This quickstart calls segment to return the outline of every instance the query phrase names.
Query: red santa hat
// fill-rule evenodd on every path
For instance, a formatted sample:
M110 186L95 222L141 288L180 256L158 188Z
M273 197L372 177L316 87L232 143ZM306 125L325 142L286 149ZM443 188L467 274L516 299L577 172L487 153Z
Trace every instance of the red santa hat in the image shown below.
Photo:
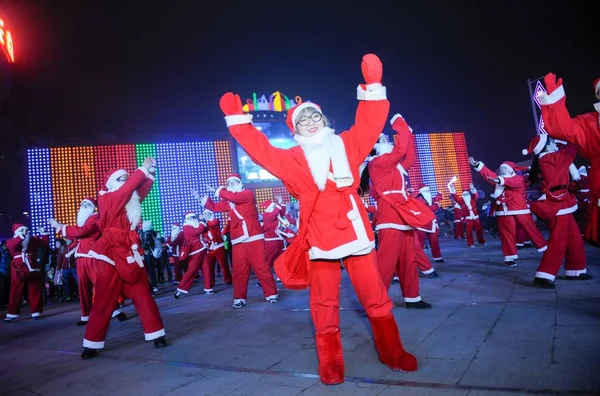
M15 235L18 233L23 233L27 228L26 226L22 224L16 223L17 224L13 224L12 229L13 234Z
M545 147L547 143L548 139L548 135L544 134L539 134L531 140L527 149L523 149L522 152L523 155L529 155L533 154L536 155L540 153Z
M180 227L180 223L178 222L174 222L172 225L172 227Z
M97 207L97 203L96 199L95 199L91 197L86 197L82 199L81 204L84 204L82 203L87 202L91 204L95 207Z
M228 182L232 179L236 179L240 182L241 182L241 178L239 174L234 173L229 175L228 174L227 181Z
M600 101L600 78L598 78L593 82L594 90L595 94L598 100L599 99Z
M499 167L506 166L512 169L515 173L517 172L526 171L530 169L530 167L517 165L512 161L504 161Z
M115 182L117 181L117 179L127 174L127 171L124 169L116 169L116 168L111 170L105 174L105 178L104 180L106 188L110 189L110 185Z
M309 102L303 102L289 109L287 115L286 119L286 123L290 130L295 134L295 127L298 118L303 109L312 108L322 113L321 107L315 103Z
M194 211L189 211L185 213L184 217L187 221L189 217L196 216L197 218L196 212Z

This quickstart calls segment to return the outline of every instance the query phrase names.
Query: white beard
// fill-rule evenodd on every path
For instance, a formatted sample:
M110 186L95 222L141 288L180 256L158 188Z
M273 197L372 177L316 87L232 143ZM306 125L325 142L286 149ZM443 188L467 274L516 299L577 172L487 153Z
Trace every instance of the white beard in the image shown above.
M227 187L226 190L230 192L241 192L243 189L243 184L240 183L234 187Z
M469 210L472 210L471 199L471 195L463 195L462 198L466 205Z
M432 204L432 200L431 193L428 189L427 191L424 191L420 192L421 195L425 200L430 207Z
M134 191L130 200L125 206L128 218L131 223L131 230L134 230L137 226L141 219L142 213L142 209L140 197L137 191Z
M171 235L170 233L171 241L175 240L177 236L181 230L179 227L175 227L171 229Z
M374 147L378 156L381 155L391 153L393 150L394 145L391 143L376 143Z
M85 207L81 207L77 215L77 226L82 227L83 227L88 218L94 213L94 208Z
M190 226L194 228L198 228L200 224L201 223L197 220L193 221L189 220L187 220L183 223L187 226Z

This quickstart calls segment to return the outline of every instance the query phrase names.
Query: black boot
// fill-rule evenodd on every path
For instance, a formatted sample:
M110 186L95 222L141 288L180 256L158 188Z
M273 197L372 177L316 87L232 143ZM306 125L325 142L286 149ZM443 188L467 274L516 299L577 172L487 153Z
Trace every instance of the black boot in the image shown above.
M422 300L421 300L417 302L405 302L406 308L417 309L425 309L432 308L432 305Z
M119 314L114 317L118 319L118 321L122 322L127 320L127 317L125 313L121 312Z
M567 276L566 279L569 280L589 280L593 278L593 276L589 273L583 273L576 276Z
M77 322L76 325L77 326L86 326L88 322L89 321L83 321L81 320Z
M517 266L517 264L514 260L504 261L504 266L508 267L512 267Z
M84 346L84 350L81 355L81 359L84 360L88 360L93 358L97 356L97 351L98 350L85 347Z
M434 271L428 274L428 277L432 279L434 279L439 278L439 274L434 270Z
M156 348L162 348L167 346L167 344L166 340L164 336L162 336L154 340L154 344Z
M555 289L555 285L553 281L547 279L535 277L533 281L533 286L546 289Z

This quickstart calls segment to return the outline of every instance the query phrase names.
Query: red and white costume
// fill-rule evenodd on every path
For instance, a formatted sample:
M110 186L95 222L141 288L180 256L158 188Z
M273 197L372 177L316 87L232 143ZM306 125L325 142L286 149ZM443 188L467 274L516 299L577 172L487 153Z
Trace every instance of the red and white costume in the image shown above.
M277 302L278 296L276 284L271 271L266 262L265 253L265 244L263 230L258 219L258 213L255 202L254 196L251 190L243 189L238 192L229 191L224 187L218 187L213 195L221 199L217 204L208 197L203 197L201 204L210 211L228 212L230 220L230 236L233 250L232 254L233 289L234 305L238 303L246 304L248 283L250 274L250 267L254 272L258 281L261 285L265 299L270 302ZM239 175L233 173L228 179L235 178L241 182Z
M453 218L454 228L454 239L465 239L465 214L463 209L460 204L452 199Z
M451 196L455 203L459 204L465 214L464 219L465 219L467 246L470 247L474 247L473 228L475 228L478 244L485 244L485 240L483 236L483 230L476 205L476 201L478 196L477 190L472 186L469 191L463 191L461 195L457 195L453 182L448 185Z
M357 192L360 179L358 172L359 166L368 155L383 129L389 108L384 89L379 82L381 78L381 63L373 54L363 57L363 71L368 85L358 87L359 104L353 127L339 135L325 125L308 136L294 135L299 146L286 149L272 147L266 136L252 126L250 117L243 114L240 97L229 93L221 98L221 107L226 115L226 121L233 136L257 163L281 180L291 195L300 201L300 229L297 239L276 261L275 269L285 286L297 288L310 287L310 309L316 331L316 342L321 381L327 384L336 384L344 381L344 364L339 325L339 291L341 279L340 259L342 259L359 300L366 310L374 331L375 341L382 362L395 369L416 370L416 359L402 348L396 324L391 311L392 304L378 271L374 246L374 237L366 211ZM288 111L287 124L293 132L303 109L321 113L320 107L312 103L301 103Z
M184 238L184 242L181 250L180 261L187 264L187 270L177 288L176 296L180 293L187 294L193 285L195 279L198 275L199 270L202 270L204 290L205 294L213 294L214 278L214 273L211 269L210 262L204 259L207 253L207 245L204 240L203 235L207 227L206 223L199 221L195 212L189 212L185 214L185 220L182 233Z
M10 292L8 309L5 320L7 322L20 317L21 299L25 285L27 285L28 289L27 297L31 311L32 318L39 318L43 310L42 288L43 282L43 276L37 256L39 248L48 248L49 244L49 238L48 234L44 232L40 232L40 237L31 237L27 227L21 224L13 224L12 229L14 237L6 241L6 245L12 258L10 267L11 271Z
M179 283L181 281L183 273L183 268L180 262L180 254L181 248L184 242L184 237L179 223L173 223L170 234L167 239L167 247L170 249L173 260L175 280L175 283Z
M119 188L117 180L128 174L124 169L111 171L106 176L105 184L109 191L101 191L98 202L100 218L97 223L102 235L91 247L87 254L98 260L97 269L91 277L94 281L94 300L83 343L84 348L100 349L104 347L106 335L114 308L121 292L127 298L131 299L140 317L146 341L155 340L165 335L160 313L149 289L147 272L144 267L140 237L136 229L141 220L141 203L151 190L155 178L145 167L139 167Z
M556 76L548 74L545 79L548 94L543 94L538 97L540 103L545 128L552 137L570 142L578 146L580 155L590 161L591 167L589 173L589 193L588 222L585 234L585 239L600 246L600 102L594 104L596 112L591 112L571 118L566 106L566 97L564 88L560 82L557 87L555 80ZM594 90L596 97L600 100L600 78L594 81Z
M548 241L548 248L544 255L534 277L547 280L553 282L564 259L565 274L570 277L577 277L582 274L586 274L586 255L584 243L573 215L577 208L577 199L569 190L570 179L571 175L576 178L578 174L577 169L571 165L577 154L577 147L573 145L567 145L554 152L541 151L546 147L547 135L538 135L532 140L528 149L523 153L534 154L538 156L541 184L540 188L543 195L536 201L531 204L532 211L537 216L549 222L550 232L550 237ZM570 173L570 168L574 169L574 173Z
M484 163L480 161L475 167L485 181L495 186L495 190L491 197L493 201L489 216L495 216L497 221L504 259L505 263L512 262L518 258L517 249L517 225L521 228L529 237L539 252L544 252L547 248L546 242L534 222L528 205L525 198L526 190L524 177L516 173L519 169L512 161L504 161L501 166L507 168L508 175L500 176L486 167ZM500 183L494 183L494 179Z
M227 284L232 284L232 276L230 271L224 246L224 239L221 233L220 221L216 217L209 220L206 218L209 216L208 211L212 216L212 212L205 210L203 213L207 226L204 236L208 246L208 252L205 258L209 263L209 267L213 270L215 262L220 266L223 277L223 281Z
M582 234L584 234L589 222L589 181L587 173L587 169L585 166L581 166L578 170L580 177L575 193L578 202L578 206L577 217L579 227Z
M265 237L266 261L269 267L272 268L277 257L278 257L283 253L284 245L284 240L281 234L280 225L284 220L283 220L286 213L286 207L281 203L274 201L268 201L264 204L266 208L262 216L264 233Z
M421 250L425 247L425 238L429 241L432 256L434 260L438 261L442 260L442 255L439 240L439 226L437 222L437 218L434 218L431 225L428 225L427 229L429 230L434 229L434 232L426 232L420 229L417 229L416 233L418 237ZM431 197L431 192L428 186L421 184L419 187L419 194L417 198L419 200L434 214L441 208L441 201L443 198L439 192L435 197Z

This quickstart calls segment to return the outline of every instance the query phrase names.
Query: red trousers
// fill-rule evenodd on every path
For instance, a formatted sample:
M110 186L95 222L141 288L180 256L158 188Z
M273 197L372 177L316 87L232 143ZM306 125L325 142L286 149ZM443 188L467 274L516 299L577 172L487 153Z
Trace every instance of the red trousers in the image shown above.
M547 248L545 239L537 228L530 213L520 215L500 216L496 216L501 244L505 262L514 260L518 258L517 249L517 229L523 230L522 232L527 235L536 248L541 252L545 251ZM522 240L528 237L522 238Z
M89 317L94 299L94 285L96 273L98 265L98 260L90 257L78 257L76 260L77 265L79 297L80 299L81 321L89 321ZM117 299L112 316L113 317L120 313L120 301L125 302L121 295Z
M41 271L27 272L28 273L17 271L12 264L11 267L11 273L10 290L8 310L6 317L12 319L20 317L21 301L25 285L27 284L28 288L27 298L29 303L32 317L39 317L43 311L42 288L43 275Z
M429 243L433 259L437 260L442 258L441 250L438 235L438 230L434 233L427 233L423 231L417 230L416 229L416 233L418 237L419 243L421 250L425 248L425 237L429 242Z
M321 334L333 332L340 328L339 311L339 305L341 274L339 260L316 260L311 262L310 273L310 309L316 333ZM351 256L343 259L344 266L352 283L359 301L366 311L369 318L378 318L391 315L393 305L378 269L377 258L375 251L363 256Z
M463 221L459 221L454 221L454 239L458 239L465 238L464 224Z
M262 239L245 243L240 243L233 245L232 259L233 263L233 299L247 299L247 291L250 272L251 267L262 287L265 298L278 295L277 287L270 268L268 266L265 257L265 241Z
M283 240L270 240L265 242L265 251L266 261L269 267L269 268L273 268L275 260L283 253Z
M416 247L415 254L416 267L424 274L429 274L434 272L433 266L426 255L422 249L416 232L414 232L414 242Z
M114 266L103 261L97 261L96 270L92 276L95 291L94 302L92 307L83 342L84 347L95 349L103 349L106 336L115 305L121 293L127 298L131 299L141 321L146 341L153 340L165 335L162 319L156 303L149 289L147 276L143 276L135 283L127 283L122 280ZM120 260L126 261L125 257L114 257L115 261ZM138 269L145 272L144 267ZM139 265L135 263L126 265Z
M214 276L211 265L210 260L206 259L206 249L198 253L188 257L186 261L187 261L188 268L177 288L178 291L182 293L187 294L193 285L194 281L200 269L202 271L204 290L207 291L212 290L215 283Z
M522 247L527 243L531 243L531 241L529 237L523 228L517 223L516 226L516 246L518 247Z
M475 228L478 244L484 244L485 240L483 236L483 231L481 223L479 219L472 220L466 219L466 231L467 247L474 246L473 228Z
M586 272L586 254L583 240L578 226L572 214L556 216L549 222L550 230L550 237L548 241L548 247L543 256L535 275L536 277L545 279L554 280L560 268L563 259L565 259L565 274L568 276L577 276Z
M182 278L183 272L182 263L181 265L180 260L178 256L172 256L173 260L174 270L174 275L175 279L173 279L177 282L180 282Z
M401 291L406 302L417 302L421 300L419 293L419 280L417 270L417 251L422 251L415 243L414 230L403 231L394 229L382 229L378 231L379 245L377 252L377 263L383 283L387 291L391 283L395 272L398 275Z
M223 278L224 283L232 283L232 278L228 263L225 249L222 247L218 248L218 249L210 251L206 256L209 261L211 272L214 267L216 261L220 267L222 272Z

